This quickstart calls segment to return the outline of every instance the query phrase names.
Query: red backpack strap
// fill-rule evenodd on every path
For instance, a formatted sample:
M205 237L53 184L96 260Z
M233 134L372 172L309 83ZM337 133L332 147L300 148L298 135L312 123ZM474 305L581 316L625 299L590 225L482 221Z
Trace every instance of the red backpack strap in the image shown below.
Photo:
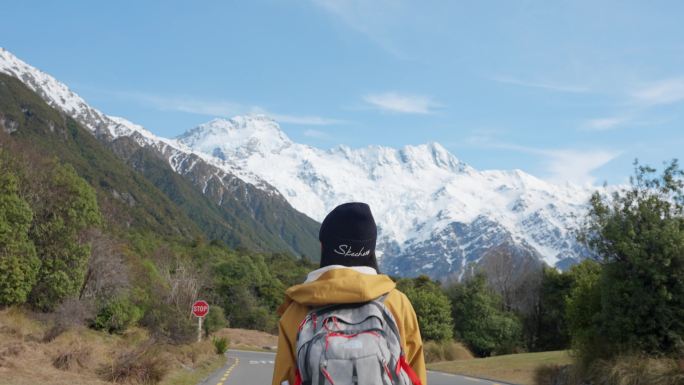
M302 385L302 380L301 375L298 368L295 371L295 381L294 385Z
M413 385L422 385L422 383L420 379L415 372L411 367L406 360L404 355L402 354L400 357L400 365L402 370L407 374Z

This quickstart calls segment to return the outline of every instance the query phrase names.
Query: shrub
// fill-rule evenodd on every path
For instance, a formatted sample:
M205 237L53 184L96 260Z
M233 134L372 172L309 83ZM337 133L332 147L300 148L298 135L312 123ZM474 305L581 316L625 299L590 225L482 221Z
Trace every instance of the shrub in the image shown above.
M213 333L228 326L228 322L227 321L222 307L218 306L211 305L208 313L203 321L203 325L205 336L208 336Z
M442 344L443 350L443 354L444 360L448 361L461 360L469 360L474 358L471 352L462 344L458 342L452 341L448 341Z
M63 370L69 370L78 366L82 368L86 367L90 357L91 349L87 347L83 346L78 346L72 348L69 350L61 352L53 361L53 366L58 369Z
M19 194L18 180L6 167L4 160L4 153L0 151L0 305L24 303L35 282L39 266L39 262L33 242L29 238L29 231L33 217L33 214L29 205Z
M142 311L126 297L120 297L112 300L107 303L100 309L93 322L93 327L101 330L105 330L111 333L121 333L131 326L138 322L142 316Z
M472 354L466 347L459 343L454 341L445 341L441 342L433 341L426 341L423 346L425 361L429 363L443 361L466 360L474 358Z
M574 377L575 371L574 367L567 365L560 365L555 364L551 365L544 365L537 368L534 374L534 385L579 385L581 382Z
M655 169L635 163L635 175L631 179L631 185L608 197L595 193L592 197L583 236L596 253L603 267L595 296L599 311L593 317L590 333L601 338L586 338L589 345L584 351L605 359L634 352L642 352L652 355L668 354L675 355L684 353L684 171L680 169L676 161L671 161L660 176L655 176Z
M598 384L613 385L680 385L684 384L684 370L678 367L676 360L665 358L655 358L636 355L638 356L622 356L607 360L599 360L590 367L588 377L593 382Z
M44 177L47 187L43 187L44 191L39 191L40 199L34 203L34 220L30 234L36 247L37 254L41 259L36 282L28 298L30 303L44 311L50 311L65 298L77 295L83 284L91 247L82 243L79 236L85 230L101 223L102 219L98 206L96 192L84 179L79 176L71 165L57 164L45 171Z
M102 379L106 381L121 383L126 382L145 384L155 384L161 381L168 371L168 364L163 356L153 349L152 349L154 343L150 342L135 350L125 351L119 354L114 360L111 365L103 365L98 372Z
M548 365L538 368L535 373L535 385L583 385L587 384L606 385L684 385L684 368L679 365L677 360L668 358L655 358L642 355L631 355L629 356L617 356L608 360L599 359L587 367L574 365L568 366Z
M450 340L453 335L453 320L451 314L451 304L448 298L443 292L437 283L432 281L426 276L421 276L414 279L403 279L397 282L397 286L409 299L416 313L421 333L422 338L426 340L445 341Z
M429 363L443 361L442 352L441 346L437 342L433 341L427 341L423 344L424 358L426 363Z
M216 337L212 339L212 341L213 345L217 354L222 355L227 351L229 343L228 339L225 337Z
M484 275L479 274L462 284L454 284L447 289L447 294L451 300L456 333L459 340L466 343L469 349L479 356L488 356L492 354L505 354L516 350L521 343L522 323L514 314L501 310L501 299L487 285Z

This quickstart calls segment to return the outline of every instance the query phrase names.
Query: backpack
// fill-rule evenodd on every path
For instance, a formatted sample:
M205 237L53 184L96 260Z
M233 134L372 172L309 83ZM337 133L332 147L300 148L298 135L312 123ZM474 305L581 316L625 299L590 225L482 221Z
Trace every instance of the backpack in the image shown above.
M421 385L420 380L405 359L396 322L393 316L384 305L386 294L376 299L365 303L347 304L338 304L312 309L300 324L297 336L296 355L297 366L295 385Z

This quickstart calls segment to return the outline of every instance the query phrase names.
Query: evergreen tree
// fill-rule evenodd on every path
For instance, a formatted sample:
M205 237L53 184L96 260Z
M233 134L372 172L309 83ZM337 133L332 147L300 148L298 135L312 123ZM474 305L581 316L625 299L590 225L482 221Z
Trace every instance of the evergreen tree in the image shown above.
M83 283L90 251L90 246L79 241L79 237L83 231L100 223L101 219L94 189L83 179L79 177L70 165L56 164L45 172L45 188L40 193L41 198L35 210L35 216L30 235L34 242L40 261L37 282L30 295L30 302L39 309L51 310L64 298L77 294Z
M479 274L464 283L454 284L447 289L447 293L452 303L453 315L456 337L465 343L477 356L488 356L494 353L502 354L512 352L520 343L522 327L519 319L511 313L501 310L501 298L494 293L487 285L485 275Z
M406 279L400 280L397 284L398 289L402 291L409 299L415 310L419 324L422 338L429 340L443 341L453 338L453 320L450 313L450 304L449 300L443 292L438 284L432 281L426 276L421 276L414 279Z
M597 253L603 266L600 287L600 322L596 334L605 337L607 355L636 352L655 354L684 352L684 179L684 174L676 160L668 164L660 176L655 175L656 169L635 163L635 175L631 179L631 186L606 197L596 193L591 197L591 207L584 237Z
M542 281L540 286L539 305L534 349L538 351L560 350L568 348L570 340L566 319L566 301L570 291L573 281L573 276L568 273L563 273L553 268L545 267L543 271Z
M32 212L27 202L19 195L17 178L6 168L7 164L0 158L0 305L17 304L25 302L30 291L35 282L39 264L34 247L28 235L32 219Z
M573 348L582 353L582 359L590 359L594 356L603 356L601 352L606 345L605 337L600 334L601 290L600 284L601 276L601 265L591 260L586 260L581 263L572 267L568 273L572 278L572 282L565 306L568 329L572 339Z

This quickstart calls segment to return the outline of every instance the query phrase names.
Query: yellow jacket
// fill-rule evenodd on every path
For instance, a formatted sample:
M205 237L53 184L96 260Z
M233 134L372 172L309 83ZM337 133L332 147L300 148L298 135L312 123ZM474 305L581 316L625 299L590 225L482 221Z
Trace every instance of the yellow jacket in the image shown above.
M369 301L389 292L384 303L396 320L402 344L408 363L418 376L423 385L427 385L422 342L416 315L411 304L406 296L395 288L395 284L387 275L369 275L345 268L328 270L314 281L293 286L286 290L285 301L278 310L281 317L279 323L279 338L272 385L278 385L287 380L290 385L295 385L296 355L296 339L299 324L303 321L311 307L342 303L355 303Z

